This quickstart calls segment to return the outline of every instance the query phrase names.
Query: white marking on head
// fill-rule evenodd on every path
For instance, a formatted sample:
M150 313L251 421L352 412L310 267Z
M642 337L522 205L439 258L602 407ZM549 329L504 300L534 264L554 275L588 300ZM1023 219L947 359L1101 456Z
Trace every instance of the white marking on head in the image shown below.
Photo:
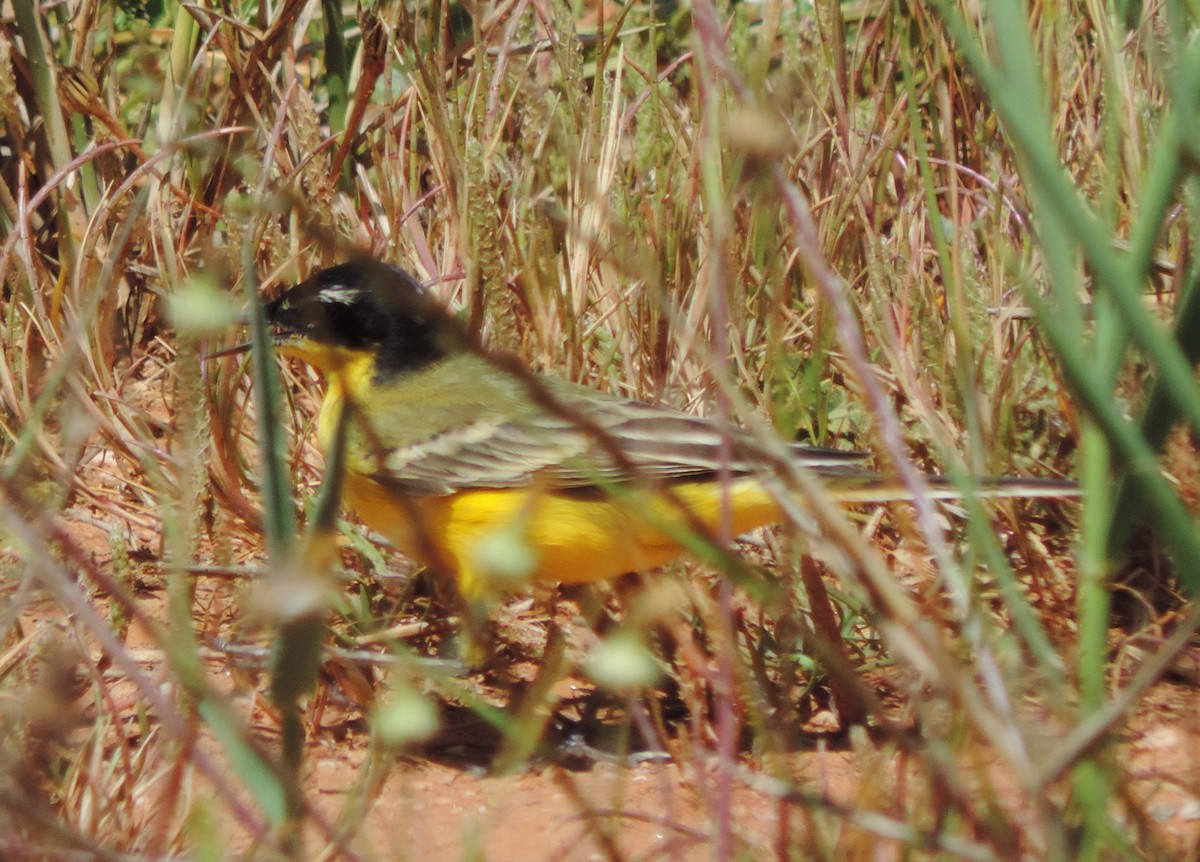
M346 284L336 283L323 287L318 293L318 297L321 302L333 304L352 305L359 301L364 293L361 286Z

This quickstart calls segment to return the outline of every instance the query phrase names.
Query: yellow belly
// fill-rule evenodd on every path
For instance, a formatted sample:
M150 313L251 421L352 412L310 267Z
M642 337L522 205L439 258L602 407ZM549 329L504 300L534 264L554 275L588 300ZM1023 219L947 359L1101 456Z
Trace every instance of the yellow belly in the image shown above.
M662 565L686 552L680 541L691 532L690 519L667 494L637 491L616 499L600 495L584 497L539 489L473 490L446 496L404 497L393 494L367 476L348 474L344 490L346 502L362 519L408 555L457 577L463 594L468 597L511 585L514 576L567 583L590 582ZM732 535L778 520L781 513L772 498L753 477L733 479L724 492L716 482L706 481L676 484L671 491L712 534L719 531L723 496L728 495Z
M725 502L730 512L730 533L736 535L780 519L779 507L756 479L746 476L732 480L724 489L715 481L683 482L671 485L670 494L634 490L617 496L571 494L540 488L470 490L443 496L405 496L387 488L349 464L342 493L346 503L362 520L411 557L456 578L466 598L515 587L518 579L579 583L602 580L663 565L686 552L682 542L694 534L692 517L711 534L719 534ZM318 437L327 452L343 403L342 373L332 378L318 421Z

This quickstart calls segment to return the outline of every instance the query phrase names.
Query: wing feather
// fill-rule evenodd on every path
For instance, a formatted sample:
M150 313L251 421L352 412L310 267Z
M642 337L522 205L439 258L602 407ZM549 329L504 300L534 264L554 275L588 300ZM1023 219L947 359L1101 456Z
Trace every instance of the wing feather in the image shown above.
M410 494L445 495L468 489L502 489L540 485L551 489L576 490L609 487L635 481L675 481L707 477L725 466L737 475L763 469L752 436L739 428L725 428L717 421L561 384L555 396L563 400L564 413L584 418L583 423L544 409L532 409L507 418L498 411L484 411L472 422L433 434L419 441L374 453L364 442L365 434L354 435L352 457L359 464L376 464L370 471L381 483ZM859 453L797 445L792 447L796 457L820 474L865 475ZM625 456L621 461L610 455L613 445ZM726 435L732 444L728 452L721 450Z

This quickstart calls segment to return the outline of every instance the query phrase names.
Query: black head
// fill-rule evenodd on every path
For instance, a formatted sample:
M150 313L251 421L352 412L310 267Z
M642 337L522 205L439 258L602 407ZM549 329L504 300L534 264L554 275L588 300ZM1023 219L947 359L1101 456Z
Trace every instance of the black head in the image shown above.
M352 354L369 354L375 357L375 373L382 376L414 370L441 359L461 340L455 320L427 294L423 286L404 270L374 261L363 260L345 263L321 270L272 301L266 311L276 345L283 353L291 353L327 371Z

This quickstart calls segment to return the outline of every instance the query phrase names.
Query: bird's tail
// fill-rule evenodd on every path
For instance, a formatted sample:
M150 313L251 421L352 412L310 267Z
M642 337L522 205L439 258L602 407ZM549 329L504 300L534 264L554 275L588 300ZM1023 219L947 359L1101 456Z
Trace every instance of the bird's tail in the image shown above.
M1010 477L979 479L957 482L945 476L922 476L929 498L937 500L962 500L970 497L1027 499L1040 498L1074 498L1080 495L1080 488L1075 482L1063 479ZM838 481L831 489L831 494L840 502L854 504L882 503L908 500L914 497L914 490L895 478L876 475L864 475L850 481Z

